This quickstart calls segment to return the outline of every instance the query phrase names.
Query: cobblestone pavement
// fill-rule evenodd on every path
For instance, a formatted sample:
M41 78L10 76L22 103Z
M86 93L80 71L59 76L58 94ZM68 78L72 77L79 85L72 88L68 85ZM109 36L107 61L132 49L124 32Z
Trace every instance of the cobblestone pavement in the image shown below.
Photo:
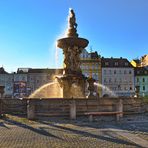
M130 148L141 147L143 146L131 140L122 133L126 132L126 135L130 134L135 138L141 138L145 142L148 142L148 120L136 120L132 122L127 120L120 123L113 122L105 122L97 121L90 123L86 121L88 120L83 120L79 119L75 121L71 121L67 119L61 118L50 118L47 120L42 119L32 123L15 120L5 118L7 119L0 120L0 148L98 148L126 148ZM142 147L148 147L147 143ZM118 130L121 130L119 135Z

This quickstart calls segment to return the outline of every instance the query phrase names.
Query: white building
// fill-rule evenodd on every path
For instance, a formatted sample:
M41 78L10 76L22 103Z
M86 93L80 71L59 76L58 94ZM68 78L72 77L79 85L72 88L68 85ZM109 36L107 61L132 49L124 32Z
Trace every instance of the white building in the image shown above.
M0 86L3 87L4 87L4 92L3 97L7 97L6 98L8 97L11 98L13 95L13 74L10 74L5 71L3 67L1 67L0 70Z
M130 97L128 96L133 96L135 92L134 77L134 69L130 62L127 59L123 58L102 58L101 62L102 70L102 83L104 87L104 89L102 89L102 96L125 96Z

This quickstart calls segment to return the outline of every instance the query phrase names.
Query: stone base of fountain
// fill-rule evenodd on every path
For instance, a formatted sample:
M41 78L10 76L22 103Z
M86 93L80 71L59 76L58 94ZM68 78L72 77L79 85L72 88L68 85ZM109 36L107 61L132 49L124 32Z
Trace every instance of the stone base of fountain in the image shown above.
M63 98L85 98L85 92L86 78L81 74L64 74L63 76L59 78L57 77L59 83L61 87L63 95Z

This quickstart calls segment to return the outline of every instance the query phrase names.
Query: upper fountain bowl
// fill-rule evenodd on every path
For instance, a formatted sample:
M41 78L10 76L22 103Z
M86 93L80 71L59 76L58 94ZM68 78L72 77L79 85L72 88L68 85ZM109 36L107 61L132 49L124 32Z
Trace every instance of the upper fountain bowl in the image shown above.
M84 50L85 46L86 48L89 42L87 39L76 37L68 37L66 38L62 38L57 41L57 47L64 49L68 47L75 46L80 47L78 48L83 48Z

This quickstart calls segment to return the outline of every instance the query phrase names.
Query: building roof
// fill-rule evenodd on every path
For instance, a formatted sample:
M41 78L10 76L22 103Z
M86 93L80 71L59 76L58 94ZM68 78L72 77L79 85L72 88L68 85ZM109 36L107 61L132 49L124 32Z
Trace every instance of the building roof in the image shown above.
M141 58L141 66L148 66L148 54L143 56Z
M100 57L96 51L94 52L90 52L91 59L95 59L100 58Z
M134 62L139 65L140 63L141 65L141 61L138 59L133 59Z
M148 70L144 67L137 67L133 70L135 70L135 76L146 76L147 75L148 77Z
M3 67L0 67L0 74L8 74L8 71L7 73Z
M122 58L106 58L102 57L101 62L101 66L104 67L116 67L129 68L129 67L132 68L133 68L133 67L129 61L125 58L120 57Z
M18 68L17 70L17 74L27 74L29 70L30 69L32 68Z

